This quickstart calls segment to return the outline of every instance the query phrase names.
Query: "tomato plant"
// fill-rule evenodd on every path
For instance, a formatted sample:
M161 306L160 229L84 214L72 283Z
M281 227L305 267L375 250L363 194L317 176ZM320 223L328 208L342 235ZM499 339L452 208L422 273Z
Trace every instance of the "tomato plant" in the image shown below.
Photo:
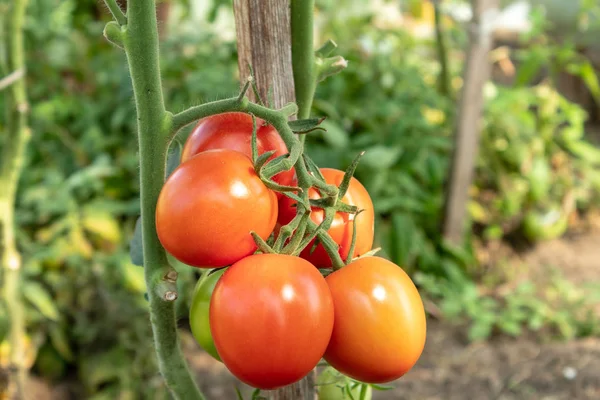
M356 224L356 244L353 254L353 258L361 255L371 250L374 236L374 207L368 192L357 179L352 178L347 191L343 197L342 202L355 206L360 210L365 210L358 215L341 212L337 212L328 231L332 238L339 246L339 253L343 259L347 258L351 246L353 231L353 225ZM330 258L322 245L318 245L312 252L314 240L301 252L301 256L320 268L328 268L332 266ZM287 197L282 197L279 202L279 211L278 224L284 225L290 222L296 214L295 201ZM322 168L320 170L326 183L339 186L344 176L344 172L336 169ZM323 221L325 215L322 208L313 207L311 211L311 218L317 225ZM309 193L309 199L319 199L321 196L315 188L310 188Z
M158 199L156 213L156 225L158 236L163 246L177 259L189 265L200 267L204 266L217 267L229 265L254 252L258 248L249 232L253 231L265 240L272 233L277 217L277 199L275 193L266 187L255 172L251 160L237 151L224 149L203 152L183 163L174 171L165 184Z
M317 380L317 386L318 400L372 400L372 387L352 380L339 372L332 367L329 366L322 371ZM364 396L360 397L363 390L363 386L366 386Z
M426 323L424 307L418 291L409 277L400 267L389 261L379 257L365 257L357 260L326 277L332 295L335 309L334 327L331 339L324 357L332 366L344 374L362 382L375 383L389 382L402 376L416 363L424 348L426 333Z
M209 318L209 311L211 296L218 281L224 273L227 268L223 268L216 271L210 272L207 276L203 276L197 283L194 291L189 314L190 325L193 336L201 347L214 358L221 361L217 351L210 331Z
M276 254L259 254L244 258L228 268L215 287L210 307L210 328L219 355L226 366L240 380L254 387L262 389L273 389L290 384L301 379L315 367L323 355L331 337L334 314L332 298L324 278L312 264L298 257Z
M199 121L185 143L180 160L184 162L199 153L207 150L224 148L238 151L251 158L251 141L253 126L252 118L249 114L240 112L229 112L206 117ZM275 151L271 159L288 153L287 147L273 126L268 124L260 118L256 118L257 134L257 146L259 155L269 151ZM294 178L294 170L283 171L272 178L278 184L289 186Z

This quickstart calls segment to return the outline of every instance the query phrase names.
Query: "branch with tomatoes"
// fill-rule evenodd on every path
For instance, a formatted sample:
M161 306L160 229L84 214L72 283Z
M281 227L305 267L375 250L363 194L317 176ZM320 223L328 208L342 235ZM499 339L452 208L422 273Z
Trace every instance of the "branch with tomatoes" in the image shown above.
M257 389L272 390L297 382L314 369L322 358L340 372L356 381L362 398L369 385L388 382L405 374L418 360L425 342L425 315L419 293L405 271L389 261L373 255L374 207L367 190L353 175L362 154L344 171L319 168L304 151L304 137L320 127L321 119L309 117L317 82L344 69L347 63L341 56L330 56L336 46L331 40L314 52L312 32L313 2L292 0L292 58L297 101L275 110L258 97L255 104L245 96L250 89L259 94L250 76L238 96L199 105L175 114L168 111L163 100L158 51L158 35L154 0L129 0L125 14L114 0L105 0L116 21L107 24L103 35L127 53L137 111L140 153L142 259L148 290L152 326L161 373L175 397L189 399L203 398L190 374L179 347L173 302L177 297L177 274L168 261L167 254L184 264L204 270L195 290L190 316L192 331L199 344L238 378ZM167 177L167 153L172 140L184 126L196 124L182 151L179 166Z

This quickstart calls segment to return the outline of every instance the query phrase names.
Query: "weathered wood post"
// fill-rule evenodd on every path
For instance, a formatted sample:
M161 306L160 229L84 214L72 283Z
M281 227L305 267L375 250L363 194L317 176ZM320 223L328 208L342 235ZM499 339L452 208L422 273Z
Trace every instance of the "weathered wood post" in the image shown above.
M290 11L290 0L234 0L234 9L238 48L238 60L241 82L250 75L250 65L252 68L260 96L265 102L270 98L276 108L295 101L295 95L292 65ZM269 397L274 400L311 400L315 399L314 382L314 374L310 375L301 381L270 393ZM253 93L249 93L250 100L255 101Z
M473 6L473 18L469 26L470 39L463 79L464 84L460 101L456 130L455 145L447 188L443 227L443 234L445 239L454 244L459 244L463 241L464 226L469 187L472 183L481 127L480 123L483 106L483 86L489 77L491 68L488 59L488 54L492 47L493 21L498 10L498 0L472 0Z

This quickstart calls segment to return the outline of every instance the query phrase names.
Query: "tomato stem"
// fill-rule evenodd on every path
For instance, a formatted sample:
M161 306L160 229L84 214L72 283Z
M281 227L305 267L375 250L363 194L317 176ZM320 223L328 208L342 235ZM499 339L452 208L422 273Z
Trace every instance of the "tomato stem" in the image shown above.
M298 115L299 119L304 119L309 117L317 82L316 79L316 68L314 55L313 30L313 26L314 0L291 0L291 26L292 48L292 61L296 100L298 105L299 111Z
M259 250L263 253L268 254L272 254L276 252L256 233L252 231L251 234L254 240L257 245Z
M350 263L352 260L354 251L356 244L356 238L357 232L356 219L363 210L360 210L354 213L352 222L353 228L351 243L345 262L346 265Z
M121 26L123 26L127 24L127 19L125 15L120 7L116 1L117 0L105 0L105 2L111 13L115 19L117 23Z
M296 205L303 209L303 212L298 212L291 222L281 228L276 240L273 246L274 252L280 252L286 242L298 228L305 219L305 216L308 214L302 204ZM296 236L299 235L297 231ZM305 222L303 226L306 226Z
M137 114L140 166L141 194L140 192L143 253L145 276L147 286L151 321L159 367L167 385L176 398L195 399L205 399L193 379L184 358L179 344L174 303L177 293L175 283L175 276L157 236L155 220L156 204L164 182L167 150L169 143L169 135L173 128L174 118L165 108L160 74L158 36L155 0L128 0L127 20L114 0L105 0L116 20L121 24L128 23L122 30L123 43L127 57L132 82Z

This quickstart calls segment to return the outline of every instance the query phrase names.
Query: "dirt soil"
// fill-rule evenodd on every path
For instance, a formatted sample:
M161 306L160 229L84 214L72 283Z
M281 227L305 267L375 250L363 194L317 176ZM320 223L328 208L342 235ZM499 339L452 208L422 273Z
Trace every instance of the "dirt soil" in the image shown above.
M600 337L567 342L544 341L525 335L516 339L500 337L481 343L467 343L463 330L443 321L430 319L428 327L428 338L424 353L416 366L404 377L393 383L394 389L383 392L375 392L374 399L409 400L600 400ZM513 265L528 265L530 276L542 278L548 268L560 268L566 278L578 284L600 281L600 233L588 232L545 243L513 259ZM237 385L247 395L251 389L236 381L222 365L200 350L189 335L183 335L183 344L191 366L196 372L208 399L237 399L233 388ZM41 381L34 381L40 388L40 395L32 398L39 399L65 399L55 390L55 396L42 396L49 391Z

